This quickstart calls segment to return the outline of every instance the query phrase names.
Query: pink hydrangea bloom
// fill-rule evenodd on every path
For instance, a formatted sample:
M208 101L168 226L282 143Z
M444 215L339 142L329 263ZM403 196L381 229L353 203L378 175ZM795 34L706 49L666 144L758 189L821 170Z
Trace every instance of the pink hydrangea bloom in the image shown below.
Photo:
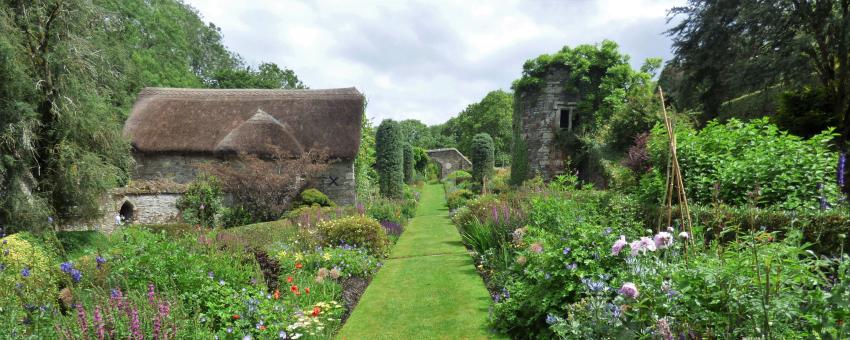
M673 241L673 235L668 232L659 232L659 233L655 235L653 239L654 243L655 246L659 249L664 249L672 245Z
M639 292L635 284L631 282L625 282L619 290L619 293L629 298L635 299L639 296Z
M624 235L621 235L619 239L613 244L612 249L612 255L617 255L621 252L622 248L629 244L628 243Z

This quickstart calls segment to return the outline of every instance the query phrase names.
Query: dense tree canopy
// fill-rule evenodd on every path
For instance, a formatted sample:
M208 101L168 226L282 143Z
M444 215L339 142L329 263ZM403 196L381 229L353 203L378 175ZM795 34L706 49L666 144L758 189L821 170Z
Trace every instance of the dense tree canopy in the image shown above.
M458 149L465 155L469 155L472 151L472 140L476 134L485 133L491 136L495 142L495 150L496 164L502 166L510 164L510 152L513 139L511 118L513 111L513 94L502 90L497 90L489 92L480 102L471 104L463 111L440 127L440 134L447 136L455 141Z

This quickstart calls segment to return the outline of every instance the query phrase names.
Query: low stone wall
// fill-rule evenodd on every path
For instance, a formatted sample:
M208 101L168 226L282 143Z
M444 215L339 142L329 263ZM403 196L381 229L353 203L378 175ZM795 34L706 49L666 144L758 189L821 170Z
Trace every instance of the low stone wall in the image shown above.
M427 153L430 158L438 163L441 168L440 178L444 178L451 173L460 170L470 171L472 168L472 164L464 155L454 148L449 148L443 149L428 150Z
M175 222L179 220L179 211L176 207L176 202L182 194L174 193L160 193L158 194L141 194L113 195L101 205L102 218L93 221L79 222L72 222L62 227L63 230L73 231L88 230L96 230L109 233L127 223L156 224Z

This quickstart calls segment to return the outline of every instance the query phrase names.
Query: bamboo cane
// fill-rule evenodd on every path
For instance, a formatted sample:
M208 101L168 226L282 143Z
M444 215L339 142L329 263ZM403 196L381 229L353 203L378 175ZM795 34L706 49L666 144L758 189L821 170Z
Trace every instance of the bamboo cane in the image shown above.
M659 94L662 106L662 111L664 116L665 126L668 132L670 148L669 155L671 159L673 183L668 183L668 192L672 191L673 184L677 187L677 198L679 199L680 211L683 226L691 237L689 237L690 242L693 243L693 238L692 221L686 194L685 187L677 154L677 142L674 130L669 116L667 112L662 88L659 85ZM672 211L672 197L670 197L667 208ZM668 218L668 223L671 221Z

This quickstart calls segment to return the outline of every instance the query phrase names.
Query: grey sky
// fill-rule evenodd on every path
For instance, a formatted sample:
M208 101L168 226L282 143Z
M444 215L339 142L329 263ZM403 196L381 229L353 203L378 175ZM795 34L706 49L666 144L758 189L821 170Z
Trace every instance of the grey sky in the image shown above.
M415 118L429 124L442 123L494 89L509 90L511 82L520 76L523 62L544 53L554 53L563 46L598 42L607 38L619 43L623 52L632 56L633 67L639 67L647 57L671 58L670 39L664 35L667 9L684 2L676 0L522 1L517 0L493 1L352 1L332 0L312 1L290 0L187 0L208 20L221 27L225 44L253 64L268 61L290 68L311 88L356 87L367 96L368 103L367 114L377 122L385 118L402 119Z

